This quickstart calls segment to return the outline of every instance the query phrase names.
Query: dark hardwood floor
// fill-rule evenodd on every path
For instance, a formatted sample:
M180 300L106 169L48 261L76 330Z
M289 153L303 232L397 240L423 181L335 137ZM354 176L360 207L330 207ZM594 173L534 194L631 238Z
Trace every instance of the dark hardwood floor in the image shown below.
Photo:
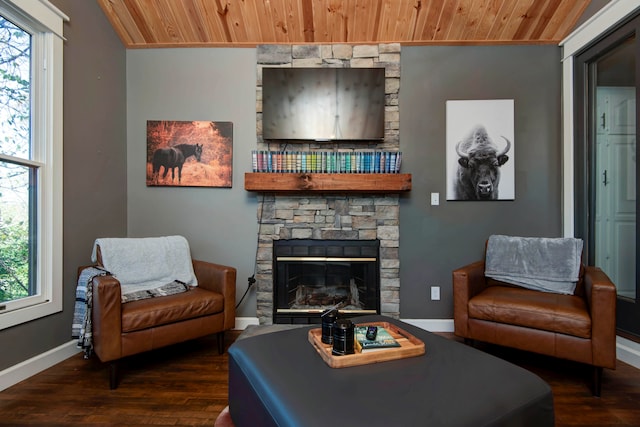
M94 358L85 361L80 353L0 393L0 426L36 425L43 426L170 425L175 426L213 426L215 419L227 404L228 354L218 355L215 336L202 339L128 358L121 365L120 385L116 390L109 390L106 367ZM553 389L557 426L640 426L640 370L619 361L616 371L604 370L601 398L592 397L589 389L590 369L586 366L523 352L479 344L478 348L533 371L549 383ZM226 334L226 346L230 345L240 332L234 331ZM452 334L443 334L452 339Z

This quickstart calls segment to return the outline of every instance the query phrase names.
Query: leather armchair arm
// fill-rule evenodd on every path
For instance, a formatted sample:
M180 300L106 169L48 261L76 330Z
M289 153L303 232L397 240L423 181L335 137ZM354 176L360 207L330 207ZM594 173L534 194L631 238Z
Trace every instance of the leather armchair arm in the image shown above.
M584 279L587 302L591 316L592 328L592 342L593 364L599 366L615 369L616 363L615 340L616 342L616 311L617 293L615 285L609 278L600 268L592 266L586 266Z
M224 330L228 330L235 327L235 309L236 287L236 276L237 272L235 268L231 267L203 261L193 260L193 265L195 274L198 280L198 287L220 293L224 296Z
M112 276L96 276L92 281L93 289L92 326L93 333L94 351L103 362L119 359L122 355L121 338L122 327L121 298L120 282Z
M483 290L486 286L484 271L485 261L478 261L455 270L452 272L453 284L454 310L454 326L455 334L462 337L468 337L468 303L471 298Z

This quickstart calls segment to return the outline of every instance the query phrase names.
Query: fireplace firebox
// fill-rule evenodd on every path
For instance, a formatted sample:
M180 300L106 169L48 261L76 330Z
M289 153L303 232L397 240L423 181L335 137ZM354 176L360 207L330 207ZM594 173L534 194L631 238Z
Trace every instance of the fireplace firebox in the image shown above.
M324 310L334 307L344 316L353 316L380 313L379 244L379 240L315 240L294 239L274 241L273 250L274 304L273 323L321 323L320 315Z

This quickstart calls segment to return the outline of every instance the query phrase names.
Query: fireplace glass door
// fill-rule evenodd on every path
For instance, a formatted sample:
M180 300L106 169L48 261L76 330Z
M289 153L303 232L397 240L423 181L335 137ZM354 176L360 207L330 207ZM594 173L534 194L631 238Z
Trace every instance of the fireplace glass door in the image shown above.
M345 256L276 256L275 261L274 288L274 299L275 303L274 323L316 323L320 321L320 315L324 310L335 307L342 313L349 315L374 314L380 313L378 268L379 270L378 257L360 256L355 257Z

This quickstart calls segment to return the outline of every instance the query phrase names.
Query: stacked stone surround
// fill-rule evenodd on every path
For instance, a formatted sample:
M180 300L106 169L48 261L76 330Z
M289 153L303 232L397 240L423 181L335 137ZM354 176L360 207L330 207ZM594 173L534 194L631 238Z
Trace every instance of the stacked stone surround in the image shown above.
M283 239L380 240L381 313L394 318L399 318L399 197L396 193L383 195L362 193L332 194L305 193L290 195L262 193L258 195L258 218L260 225L257 258L257 314L260 324L271 324L273 319L273 241ZM385 67L385 141L372 144L342 142L338 144L296 143L295 150L306 151L341 149L362 150L377 149L391 151L399 151L399 111L398 98L400 86L400 44L378 44L374 45L262 45L257 47L257 150L284 150L284 143L265 142L262 138L262 67L359 67L364 68Z

